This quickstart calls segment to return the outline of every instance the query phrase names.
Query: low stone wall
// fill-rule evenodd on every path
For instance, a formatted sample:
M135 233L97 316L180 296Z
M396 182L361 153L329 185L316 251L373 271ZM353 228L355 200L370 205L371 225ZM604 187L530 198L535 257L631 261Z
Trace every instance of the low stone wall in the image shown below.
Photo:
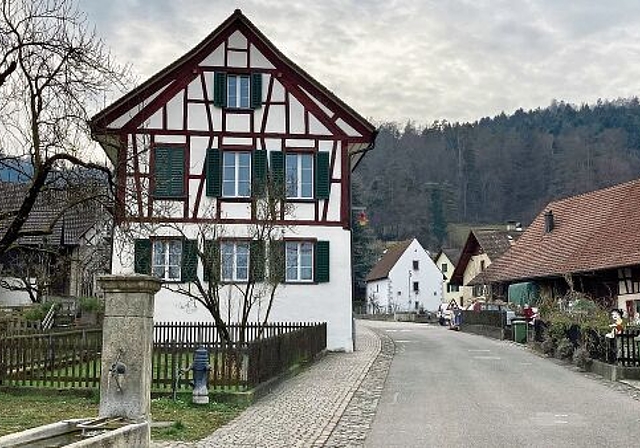
M597 360L593 360L589 370L590 371L612 381L616 381L625 379L636 380L640 380L640 367L628 367L609 364Z

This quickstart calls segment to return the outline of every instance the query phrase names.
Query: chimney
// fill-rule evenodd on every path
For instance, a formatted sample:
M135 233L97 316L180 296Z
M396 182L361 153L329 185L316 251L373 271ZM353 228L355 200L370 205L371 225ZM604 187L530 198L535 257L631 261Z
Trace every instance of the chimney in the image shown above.
M545 212L545 233L551 233L554 228L554 218L553 213L550 209L549 211Z

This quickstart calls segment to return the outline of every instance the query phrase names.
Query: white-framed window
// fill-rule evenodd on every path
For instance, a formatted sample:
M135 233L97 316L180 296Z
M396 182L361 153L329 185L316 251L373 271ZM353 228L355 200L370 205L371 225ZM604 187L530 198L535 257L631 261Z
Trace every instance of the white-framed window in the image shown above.
M251 152L224 151L222 157L223 161L222 174L222 195L225 197L249 197L251 194Z
M181 277L182 247L182 239L158 239L153 241L152 246L152 274L158 278L166 280L179 281Z
M250 109L250 75L227 75L227 107L233 108Z
M287 198L293 198L306 199L313 198L313 154L295 153L288 153L286 156L286 182Z
M301 281L304 282L313 280L313 242L297 242L287 241L285 246L286 270L286 281L291 282Z
M249 242L244 242L224 241L220 243L221 269L221 280L229 282L248 281L249 275Z

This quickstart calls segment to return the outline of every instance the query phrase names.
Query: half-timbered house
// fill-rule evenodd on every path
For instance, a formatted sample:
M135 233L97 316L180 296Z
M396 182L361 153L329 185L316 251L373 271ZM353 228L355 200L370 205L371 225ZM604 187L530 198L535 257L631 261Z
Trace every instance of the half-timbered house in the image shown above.
M196 277L207 279L202 261L194 265L193 252L203 244L195 236L203 226L218 226L216 232L223 280L228 277L230 283L244 282L250 277L255 257L265 253L254 249L248 229L258 221L257 204L265 195L265 182L279 180L284 184L277 216L286 268L270 314L272 321L327 321L329 349L349 351L352 347L351 289L350 190L351 172L374 143L377 130L372 125L281 53L238 9L195 48L95 116L91 124L94 138L99 142L115 166L117 182L117 225L112 273L153 273L165 280L165 286L156 297L156 320L166 321L211 319L204 310L172 290ZM232 304L234 291L231 284L224 296Z

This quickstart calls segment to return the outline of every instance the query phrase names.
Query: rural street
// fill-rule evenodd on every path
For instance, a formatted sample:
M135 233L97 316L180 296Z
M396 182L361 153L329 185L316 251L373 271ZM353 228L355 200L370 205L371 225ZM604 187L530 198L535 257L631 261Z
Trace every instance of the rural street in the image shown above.
M396 351L365 447L369 448L416 447L620 447L640 446L640 403L626 390L535 354L523 347L507 341L499 341L425 324L375 322L371 326L391 337L396 345Z

